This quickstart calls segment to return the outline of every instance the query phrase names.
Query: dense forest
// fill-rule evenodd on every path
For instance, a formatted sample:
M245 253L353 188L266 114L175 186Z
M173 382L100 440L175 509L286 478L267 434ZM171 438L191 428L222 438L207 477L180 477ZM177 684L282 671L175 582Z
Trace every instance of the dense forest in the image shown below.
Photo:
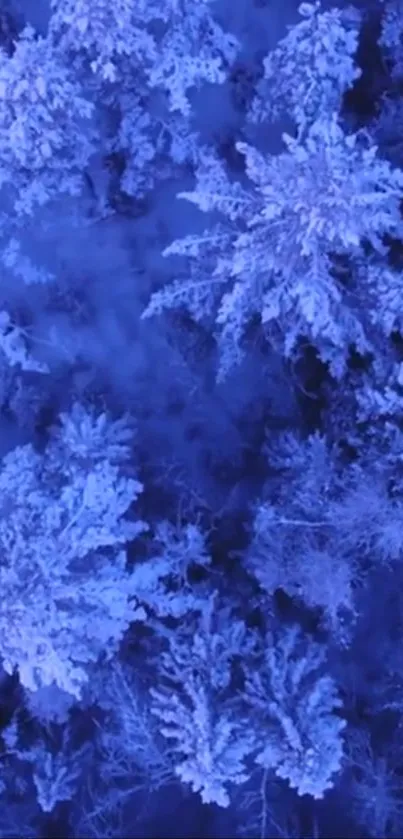
M305 2L270 0L0 0L0 755L0 838L87 839L268 839L400 839L403 826L403 0Z

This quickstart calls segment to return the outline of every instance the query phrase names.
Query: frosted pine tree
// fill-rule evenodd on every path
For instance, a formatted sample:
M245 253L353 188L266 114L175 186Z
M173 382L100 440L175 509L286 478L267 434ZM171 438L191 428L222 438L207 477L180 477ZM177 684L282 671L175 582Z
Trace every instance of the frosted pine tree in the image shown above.
M324 648L303 637L297 627L292 627L275 636L267 635L266 642L265 664L260 668L254 668L247 677L246 694L251 711L251 719L259 746L256 762L266 769L273 769L278 776L288 781L291 787L296 789L299 795L309 795L317 799L323 798L326 790L332 787L336 773L340 770L343 754L342 731L347 723L337 714L342 704L338 697L335 682L324 670L325 654Z
M112 4L105 0L51 0L52 15L49 30L51 39L57 48L83 70L87 70L107 82L119 81L125 64L129 61L134 65L146 65L156 60L157 56L155 40L147 30L147 24L154 18L155 2L147 3L143 0L117 0Z
M241 716L232 686L232 662L238 657L248 658L254 644L243 622L235 619L230 609L217 607L214 596L206 604L202 613L193 621L189 620L169 636L169 647L161 658L158 688L151 688L151 711L159 720L160 732L169 744L176 775L200 794L204 803L214 803L224 807L229 806L231 788L244 782L249 778L245 761L254 748L254 738Z
M399 208L403 190L403 174L377 155L377 148L359 134L345 135L335 115L313 125L302 143L284 134L286 151L277 156L264 155L243 142L236 147L244 156L248 181L244 184L231 182L218 160L207 152L198 170L196 190L178 196L195 204L204 212L219 212L224 219L200 235L189 236L170 245L164 253L185 256L183 277L154 294L144 314L149 316L171 308L186 307L195 319L214 322L221 355L221 376L243 356L245 334L250 323L257 318L269 336L273 329L280 330L284 355L292 355L301 337L308 338L317 348L323 360L329 362L334 376L343 374L350 344L365 352L368 344L354 300L340 274L337 257L360 254L364 243L370 244L374 250L384 254L383 238L385 234L400 236L403 232Z
M106 114L113 113L114 117L105 150L106 154L124 154L126 167L122 181L123 191L136 197L150 189L155 181L172 173L172 163L179 165L197 159L197 139L191 125L192 109L191 95L203 83L223 83L228 66L234 59L238 49L236 38L224 31L213 15L213 0L171 0L167 3L124 0L112 5L104 0L52 0L53 13L50 29L53 40L60 50L76 63L90 88L95 91L98 106L103 105Z
M32 214L35 208L44 204L60 193L77 194L82 186L82 174L94 150L95 136L92 123L93 107L85 97L79 83L70 73L69 67L61 61L49 40L36 36L32 28L27 27L21 34L12 57L0 49L0 184L17 214Z
M322 12L320 2L309 3L305 2L299 6L299 13L302 19L297 25L290 27L288 34L264 60L264 75L257 88L257 92L250 114L253 121L277 120L286 115L292 116L301 137L305 129L316 121L340 109L343 95L354 83L361 73L354 60L358 44L360 19L358 12L350 6L344 9L335 8Z
M127 449L127 430L119 423L115 425L102 416L95 417L78 408L65 418L43 456L29 445L12 450L3 460L0 475L0 503L1 507L0 538L1 549L0 576L3 595L0 613L0 652L6 672L17 670L22 684L31 691L54 684L78 698L88 677L88 667L102 655L112 655L131 622L146 615L137 604L126 568L125 545L145 529L144 523L126 517L142 488L141 483L125 475L122 465Z

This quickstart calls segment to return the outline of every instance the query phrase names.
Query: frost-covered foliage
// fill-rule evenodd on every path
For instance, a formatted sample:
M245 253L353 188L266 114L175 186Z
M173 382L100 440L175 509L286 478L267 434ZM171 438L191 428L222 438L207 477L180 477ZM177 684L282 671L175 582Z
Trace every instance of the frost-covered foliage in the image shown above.
M248 552L248 566L266 593L272 597L280 588L296 599L300 599L312 609L322 609L325 622L331 626L336 638L339 633L343 634L343 624L347 615L353 616L355 610L353 585L356 574L354 563L349 557L333 554L334 538L331 522L327 523L326 518L313 523L309 519L281 517L271 505L262 505L258 510L254 523L254 533L252 542Z
M29 777L29 770L26 763L19 760L12 754L8 755L2 744L1 776L0 785L0 826L1 836L5 839L13 839L17 836L23 836L27 839L39 839L41 834L37 821L38 811L38 806L34 792L32 778Z
M80 191L83 172L95 148L92 121L93 105L85 99L81 87L68 68L59 58L49 40L36 36L32 28L28 27L21 34L12 57L0 50L0 185L7 188L7 193L17 214L32 214L35 208L44 204L57 195L64 193L76 194Z
M322 12L320 2L303 4L298 8L303 20L291 28L287 35L264 60L264 75L257 87L257 95L251 108L251 117L254 121L277 120L286 114L291 115L301 136L306 128L325 116L339 111L343 95L354 83L361 73L354 60L358 44L360 16L353 7L337 8Z
M382 150L382 155L387 159L395 166L402 166L403 158L403 142L402 138L403 130L403 104L400 97L384 96L376 117L371 124L370 129L376 143Z
M47 365L40 362L30 355L27 345L27 336L23 329L17 325L12 323L10 316L6 311L0 311L0 348L7 362L11 367L18 366L25 371L36 371L42 373L50 372Z
M170 0L166 3L124 0L111 4L105 0L52 0L53 14L50 26L51 37L59 50L95 76L86 83L97 90L97 107L105 106L109 114L114 113L119 126L118 131L113 132L105 148L107 154L124 154L126 159L122 187L126 193L137 197L149 190L158 176L159 180L170 174L173 162L179 164L197 159L197 140L189 121L192 115L191 92L203 83L220 84L225 80L227 67L234 60L238 47L236 39L224 31L211 13L212 0Z
M168 93L170 110L177 110L184 114L189 113L188 91L201 82L220 83L225 79L224 63L233 60L238 46L235 38L223 31L209 11L213 0L172 0L162 3L157 0L119 0L112 4L105 0L52 0L51 5L53 12L50 25L51 35L62 50L74 55L82 54L93 72L110 82L118 81L123 68L134 70L136 66L145 76L151 87L161 88Z
M334 783L334 775L340 770L343 754L343 743L341 734L346 722L336 713L342 704L337 695L336 685L331 677L325 673L323 667L326 656L325 649L312 641L304 639L297 627L291 627L277 637L267 636L264 667L250 673L247 679L246 690L257 731L257 739L261 748L255 760L265 768L273 768L278 776L285 779L301 796L308 794L319 800Z
M30 764L32 768L32 779L35 787L37 801L42 811L46 813L51 813L59 802L71 800L76 792L80 777L83 771L85 755L88 751L86 745L79 749L74 749L70 740L68 727L65 729L60 746L56 746L51 737L44 739L36 739L29 747L24 747L23 725L15 718L3 733L3 738L7 748L6 754L15 756L17 760Z
M401 303L401 271L392 266L379 254L369 256L362 253L359 258L352 263L352 277L354 284L354 292L362 304L363 319L367 320L369 333L374 327L380 334L378 338L378 344L381 335L390 337L393 332L397 333L402 330L403 322Z
M36 789L38 802L42 810L47 813L52 812L57 804L62 801L68 801L72 799L76 792L80 775L80 764L76 757L77 763L67 763L64 755L54 755L42 747L34 750L30 758L35 767L33 774L33 778Z
M369 424L377 438L379 448L381 443L382 432L387 433L389 440L389 449L392 450L392 438L395 437L395 443L399 444L401 433L398 427L403 405L403 371L402 364L395 361L387 365L383 364L375 365L371 376L366 376L361 382L355 393L356 401L357 420L361 423Z
M7 239L1 254L2 263L6 269L16 277L23 280L26 285L30 285L42 283L43 284L50 282L55 279L54 275L41 265L35 265L31 259L23 252L21 242L16 238L12 237Z
M254 748L254 740L239 712L236 699L231 698L232 664L237 657L247 658L253 648L253 640L243 622L235 618L230 609L215 607L215 598L210 598L197 622L189 622L169 637L169 648L161 657L159 668L159 687L151 689L151 709L160 721L160 733L170 742L175 761L175 772L182 781L191 785L195 792L200 792L203 803L215 803L223 807L229 806L231 785L242 784L248 777L244 761Z
M144 26L152 20L155 3L148 3L143 0L117 0L112 4L106 0L51 0L52 15L49 29L51 37L61 50L71 56L81 57L85 63L89 63L91 71L107 81L112 82L117 79L119 66L127 58L141 64L155 60L157 56L155 40Z
M44 455L37 453L31 445L17 448L4 457L0 477L1 520L0 527L1 559L0 576L3 594L0 623L0 646L5 668L10 673L17 668L23 685L31 690L54 683L64 690L78 697L87 677L86 666L103 654L112 655L130 622L145 614L133 606L129 577L126 571L125 543L134 539L145 527L144 522L127 520L125 516L142 490L140 482L125 476L115 464L121 457L127 439L120 426L109 426L105 419L88 416L77 407L64 421Z
M0 711L1 725L0 836L130 836L191 835L248 837L379 836L399 839L402 823L402 764L403 514L402 121L402 0L353 0L360 12L327 1L283 4L265 0L6 0L0 3L0 288Z
M222 376L242 356L244 335L252 319L258 317L266 330L281 328L285 356L291 356L301 336L309 339L338 376L344 369L349 346L353 343L362 353L369 348L357 313L339 274L335 255L358 252L365 241L382 253L384 234L397 235L403 230L398 206L403 194L403 174L378 156L376 147L363 141L359 133L346 136L334 117L314 124L302 144L285 135L287 150L278 156L265 156L247 144L239 143L236 148L244 155L250 186L230 182L219 161L207 153L197 173L197 186L194 192L179 193L179 197L193 202L204 212L219 211L226 219L203 233L177 240L166 249L165 255L178 254L187 258L187 270L183 277L154 294L145 312L145 317L174 307L186 307L194 318L214 317L220 346Z
M334 501L330 514L335 525L339 524L339 539L343 538L343 547L349 557L357 556L375 565L388 564L403 560L403 499L401 489L390 496L390 481L394 476L386 459L381 472L376 464L364 468L358 465L350 470L345 495L340 501ZM402 457L403 450L400 445L400 461Z
M402 0L381 0L382 6L381 35L380 33L379 44L387 61L391 63L392 67L392 77L396 80L400 79L403 74L403 41L402 32L403 10Z
M68 722L70 714L74 707L76 701L76 697L59 688L55 681L50 684L34 690L25 689L24 694L24 701L27 709L32 717L43 725L48 726L52 723L56 723L62 725Z
M348 780L349 784L349 793L358 822L363 830L371 837L387 836L392 837L400 837L403 814L403 804L400 794L400 786L397 774L398 756L392 752L389 758L383 754L377 754L366 731L358 731L352 734L351 741L347 743L349 768Z
M333 506L340 490L334 459L323 438L314 434L304 444L292 437L285 437L282 442L282 463L277 451L278 463L285 477L284 486L275 504L266 501L258 506L253 523L252 539L245 556L246 567L258 581L265 593L271 598L280 588L294 598L301 599L311 610L320 609L325 623L330 626L335 638L345 639L345 620L354 616L354 582L357 576L357 565L354 550L347 551L340 530L343 526Z
M167 747L162 748L157 735L157 723L146 702L147 697L140 680L136 681L129 668L115 663L101 674L96 692L101 695L101 707L108 712L99 735L99 743L103 764L102 777L106 780L105 775L116 776L121 766L123 779L125 772L125 762L133 765L133 773L141 771L150 785L154 787L162 785L173 777L172 765L167 753Z
M112 152L125 153L126 163L121 182L122 190L129 195L137 197L147 193L155 184L156 180L161 181L171 177L176 166L197 164L198 158L198 135L190 127L188 118L176 113L164 114L152 113L153 107L146 111L140 94L136 95L131 91L119 93L119 105L122 115L120 127L117 137L110 147Z
M153 181L148 164L154 161L157 153L152 132L152 120L145 103L146 92L145 69L151 67L157 56L156 44L153 35L147 31L147 25L152 18L153 4L123 0L112 4L103 0L51 0L52 15L49 26L49 38L64 61L72 63L87 89L92 93L99 120L105 127L112 119L114 126L109 135L100 136L100 149L103 157L116 153L124 153L128 159L125 186L128 193L135 195L150 188ZM116 123L120 124L120 129L116 132Z
M266 500L258 506L254 517L251 542L245 553L245 566L257 581L267 596L271 599L279 589L314 611L319 610L324 624L331 628L333 641L349 643L358 615L356 594L366 581L369 569L379 567L394 567L403 557L402 525L403 521L402 436L390 429L389 434L378 438L379 451L386 450L379 467L374 453L363 452L357 462L341 468L340 452L329 450L324 438L315 435L302 444L290 438L284 440L282 455L277 461L285 482L274 500Z
M128 811L131 824L142 795L150 796L167 787L179 787L179 783L175 776L168 747L159 735L157 720L151 713L142 673L138 672L132 660L129 665L121 665L115 660L97 668L86 690L85 702L92 704L95 717L95 704L102 709L102 720L96 723L96 733L94 743L94 753L95 759L92 776L87 790L82 788L77 833L82 836L102 836L116 822L121 825L122 812ZM120 826L119 833L124 831Z
M106 460L115 465L129 460L135 431L128 415L124 416L117 420L112 421L105 412L96 416L81 404L76 401L68 413L61 413L59 426L54 429L50 456L67 466L70 462L73 471L79 464L82 469L89 464L101 463Z
M149 75L149 82L152 87L158 87L166 91L169 101L169 110L179 112L185 116L190 114L191 106L187 92L204 82L213 84L223 83L226 77L226 69L235 59L239 46L236 39L231 34L225 33L210 11L215 0L170 0L164 4L158 3L160 12L156 16L164 20L164 34L158 41L158 58Z
M189 576L192 570L201 570L210 564L211 559L206 550L205 539L199 527L189 524L182 528L175 528L167 521L158 523L154 537L152 550L157 552L152 559L136 564L132 573L132 581L136 590L136 597L148 611L160 617L183 618L188 612L204 608L203 590L198 591L198 587L190 583Z

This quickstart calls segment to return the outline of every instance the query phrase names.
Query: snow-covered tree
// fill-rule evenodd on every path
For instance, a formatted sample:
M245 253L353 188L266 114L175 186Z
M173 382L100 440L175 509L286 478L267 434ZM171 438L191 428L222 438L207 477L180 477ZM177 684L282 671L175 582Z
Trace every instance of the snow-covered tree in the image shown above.
M110 830L112 825L119 824L119 835L126 831L123 826L125 814L128 813L132 830L134 822L144 814L138 813L145 796L152 796L167 787L179 787L179 781L175 777L169 747L159 735L157 719L150 712L148 692L144 684L149 664L142 662L139 671L133 658L124 664L115 659L98 666L86 688L83 700L94 720L93 758L87 788L82 785L74 813L77 835L88 836L99 836Z
M160 732L170 745L175 763L175 772L184 783L190 784L195 792L200 792L203 803L215 803L223 807L229 806L231 785L242 784L248 777L245 761L254 748L254 738L240 714L233 696L231 664L238 657L248 658L254 643L244 623L234 617L229 609L215 606L215 597L209 600L196 623L189 621L169 637L169 649L162 655L159 667L159 687L151 689L151 710L160 720Z
M36 36L32 28L26 27L21 34L12 57L0 49L0 184L17 214L32 214L35 208L42 205L61 193L77 194L82 184L82 174L94 150L95 135L92 122L93 106L84 96L80 85L60 58L48 39Z
M225 32L212 14L215 0L171 0L163 5L158 1L159 11L155 16L164 20L164 34L158 41L158 58L149 75L149 82L152 87L159 87L167 93L170 111L177 111L185 116L190 115L191 107L189 92L203 83L215 84L224 82L226 78L226 70L234 60L240 47L234 35Z
M169 0L163 4L158 0L120 0L112 5L106 0L51 0L52 14L50 29L53 39L67 54L80 55L89 62L92 71L108 81L118 81L124 69L134 72L136 67L145 75L151 87L161 88L168 94L170 110L177 110L184 114L189 114L188 91L202 82L221 83L225 78L225 64L234 59L238 46L236 38L224 32L210 11L213 0Z
M302 19L297 25L290 27L288 34L264 60L264 75L257 87L257 94L251 109L251 118L255 121L276 120L286 115L292 117L301 136L306 128L325 116L339 111L343 95L361 74L361 70L355 65L354 58L358 44L360 18L356 9L349 7L343 9L335 8L322 12L320 2L309 3L303 2L298 9Z
M344 370L350 344L363 353L369 348L361 322L338 266L337 255L359 254L364 241L383 254L383 235L403 235L400 207L403 190L403 173L378 157L377 148L357 134L345 135L334 114L331 119L315 123L301 144L285 134L287 150L278 156L265 156L247 144L239 143L236 147L244 156L249 184L231 183L219 161L207 153L197 173L197 186L194 192L179 193L179 197L190 201L206 212L218 211L225 219L203 233L175 241L163 253L182 255L187 259L183 277L154 294L143 316L149 316L171 308L186 307L195 319L214 318L221 352L221 376L242 357L245 333L252 320L258 318L266 330L280 329L284 354L288 357L294 352L300 337L308 338L318 349L323 360L329 362L333 373L339 376Z
M109 128L104 143L104 155L125 155L125 169L121 185L126 194L138 197L151 188L155 181L170 174L173 166L197 160L197 139L191 125L192 110L191 93L203 83L221 83L225 80L227 67L234 60L238 47L236 39L224 31L211 12L212 0L171 0L162 4L159 0L122 0L112 5L104 0L53 0L50 34L59 51L73 61L86 84L94 91L98 110L104 109Z
M376 357L380 361L381 340L385 337L390 338L393 332L400 333L403 328L403 320L400 302L401 296L401 271L393 266L378 253L370 255L362 252L352 264L352 276L356 298L361 302L362 317L367 323L367 330L369 334L375 330L378 338L373 337L377 347ZM382 356L387 359L388 353L384 342Z
M25 732L19 715L12 720L3 733L3 737L6 747L6 756L30 765L38 804L43 813L51 813L59 802L71 800L75 794L85 766L85 756L88 750L85 745L78 749L72 745L69 727L64 729L61 741L58 746L49 728L49 733L38 733L31 745L25 745Z
M80 469L86 470L88 464L99 464L106 460L113 465L123 464L129 460L135 435L135 428L128 414L114 421L104 412L97 416L80 403L74 402L69 412L61 414L59 424L52 432L52 445L47 457L47 462L52 464L52 468L57 469L57 464L61 462L75 474L78 465Z
M385 754L385 746L380 746L380 753L372 746L369 732L364 730L352 731L351 739L347 741L347 748L349 772L347 776L348 784L348 792L353 811L362 830L369 836L374 838L380 836L399 837L401 832L401 826L403 815L403 804L401 798L398 776L399 755L398 749L394 749L390 755Z
M379 44L382 50L387 63L390 65L393 79L397 80L401 79L403 72L403 38L402 34L403 6L402 0L381 0L382 8L381 31L379 40Z
M377 463L355 464L345 475L346 489L343 497L338 501L334 501L331 507L330 515L335 527L339 527L338 539L351 563L355 555L363 564L370 563L375 566L383 564L387 566L403 559L403 509L402 482L399 473L401 469L400 463L403 455L402 442L400 437L400 458L395 450L393 458L384 457L381 469ZM395 491L391 493L390 489L395 478ZM395 469L390 469L395 459Z
M10 316L6 311L0 311L0 347L3 355L10 367L18 366L25 371L35 371L43 373L48 372L48 366L34 359L28 351L27 343L27 336L23 329L16 324L12 323Z
M376 116L369 127L375 142L379 147L383 157L387 159L395 166L402 167L403 161L403 142L402 138L403 128L403 104L400 96L383 95L382 99Z
M3 595L0 613L0 651L5 669L10 673L17 668L22 685L31 690L54 683L61 689L78 697L88 677L86 667L101 655L113 655L129 623L144 616L144 611L135 604L126 567L125 545L145 529L144 522L126 519L126 515L142 489L142 485L122 472L118 464L128 439L120 425L110 426L103 417L83 417L83 410L76 409L64 422L43 456L30 445L17 448L4 458L0 475L0 537L1 551L0 576Z
M147 3L143 0L117 0L112 4L106 0L51 0L52 14L49 27L50 37L60 51L74 60L77 67L80 63L105 81L113 82L119 78L125 61L129 60L140 65L156 61L157 55L155 39L147 30L147 25L155 16L156 2Z
M310 795L319 800L334 783L334 775L340 770L343 754L342 732L346 722L336 713L342 704L338 697L335 682L323 669L326 655L323 647L304 637L295 625L274 636L268 635L266 641L265 664L247 674L246 693L260 750L255 759L259 765L272 770L280 777L286 779L299 795Z
M181 528L172 526L168 521L158 523L152 544L152 558L136 564L132 572L132 581L136 591L136 597L148 612L161 618L170 616L177 619L184 618L188 612L197 611L203 608L205 593L202 587L191 583L189 578L192 571L204 569L212 562L206 548L205 539L199 527L189 524Z
M253 522L252 539L245 553L245 567L259 583L264 593L271 599L279 588L296 600L302 601L309 609L321 611L324 624L330 627L335 639L345 642L349 624L355 615L354 587L358 576L357 557L355 550L345 550L343 525L334 505L343 485L343 476L337 477L335 460L324 439L314 434L305 442L289 437L277 442L283 452L277 451L277 460L283 476L283 485L278 491L275 503L265 501L258 505ZM268 452L269 462L274 461Z
M323 620L331 629L335 639L344 640L346 616L350 619L355 616L354 587L357 574L356 562L350 557L334 553L335 541L333 523L325 516L317 521L284 515L269 504L260 505L254 520L253 538L247 553L246 566L261 585L263 591L271 598L279 589L314 610L321 609Z

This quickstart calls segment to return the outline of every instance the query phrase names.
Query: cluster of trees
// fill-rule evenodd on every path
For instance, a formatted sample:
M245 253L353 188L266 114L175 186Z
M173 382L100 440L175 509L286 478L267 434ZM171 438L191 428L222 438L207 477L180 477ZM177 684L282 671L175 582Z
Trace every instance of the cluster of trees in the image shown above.
M0 2L0 664L0 837L186 837L400 837L403 829L403 658L403 350L402 277L403 253L403 3L399 0L291 4L287 28L271 3L246 0L238 5L219 0L44 0L33 14L16 0Z

